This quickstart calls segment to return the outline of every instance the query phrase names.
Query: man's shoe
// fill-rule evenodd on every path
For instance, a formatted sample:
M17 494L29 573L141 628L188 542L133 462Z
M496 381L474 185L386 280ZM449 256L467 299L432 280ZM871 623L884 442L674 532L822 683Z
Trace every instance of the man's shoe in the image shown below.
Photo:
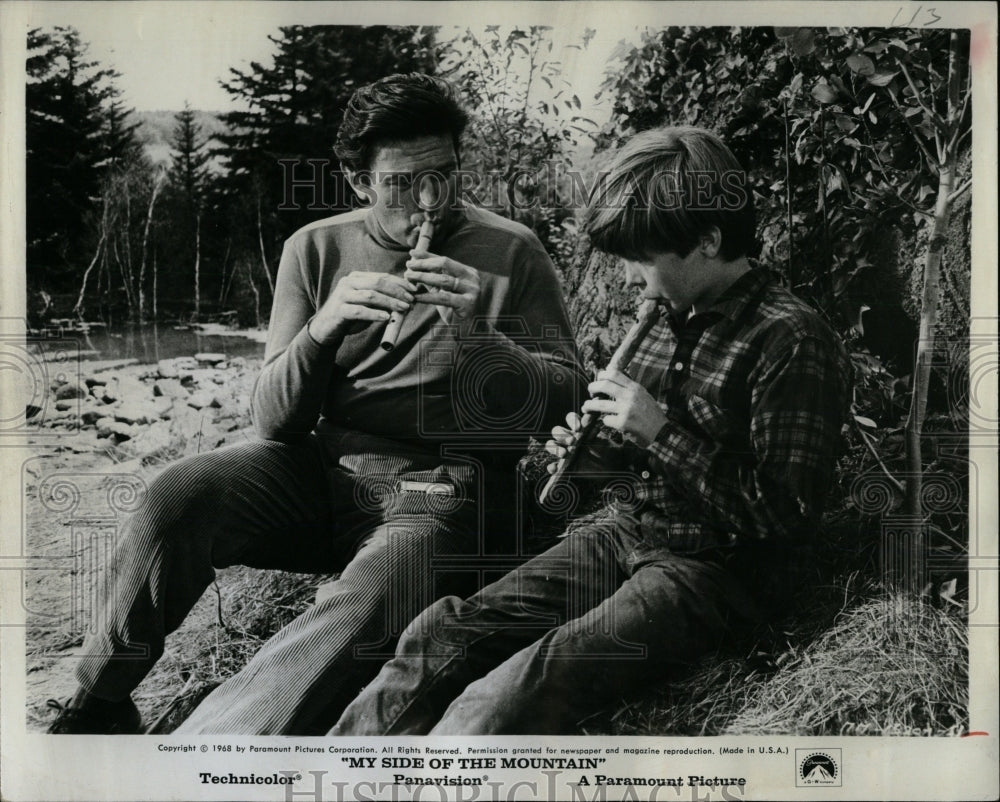
M71 705L71 700L64 704L54 699L47 700L47 706L58 711L58 715L47 730L48 734L139 734L143 732L140 713L130 698L118 703L100 702Z

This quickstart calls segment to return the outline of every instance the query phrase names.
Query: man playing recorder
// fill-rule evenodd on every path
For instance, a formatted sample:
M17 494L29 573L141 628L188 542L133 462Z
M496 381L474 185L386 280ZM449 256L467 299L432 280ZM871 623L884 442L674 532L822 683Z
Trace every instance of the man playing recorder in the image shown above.
M366 208L310 224L287 239L279 269L264 362L253 396L253 421L260 439L197 456L171 466L154 481L115 553L97 633L87 639L78 672L79 689L49 730L58 733L124 733L140 731L139 713L129 696L163 652L165 635L178 627L220 567L236 564L339 575L315 605L271 638L241 671L208 695L179 733L306 734L325 731L391 652L402 627L440 594L474 590L477 560L497 548L517 560L512 524L495 514L502 506L490 486L500 475L510 476L530 430L549 426L584 389L557 277L537 237L520 225L455 201L459 143L467 118L446 82L421 74L389 76L357 91L347 106L335 148L348 180ZM419 205L419 176L436 178L435 231L430 253L410 254L427 211ZM394 349L380 347L392 312L406 313Z

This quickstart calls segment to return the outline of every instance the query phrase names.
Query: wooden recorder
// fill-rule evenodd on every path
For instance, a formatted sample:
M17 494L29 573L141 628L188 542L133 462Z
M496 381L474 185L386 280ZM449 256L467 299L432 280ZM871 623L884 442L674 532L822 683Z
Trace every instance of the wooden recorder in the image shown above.
M659 316L656 300L646 300L640 305L636 322L632 327L609 361L607 368L625 372L636 353L640 344L658 320ZM566 474L575 470L581 456L599 433L601 416L584 413L581 419L580 434L572 449L562 460L543 488L539 496L539 502L544 504L563 479Z
M407 312L392 310L384 331L380 345L383 350L390 351L394 349ZM431 241L433 237L435 224L429 212L425 210L423 223L421 225L415 251L416 255L426 255L429 250ZM423 192L421 195L423 203Z

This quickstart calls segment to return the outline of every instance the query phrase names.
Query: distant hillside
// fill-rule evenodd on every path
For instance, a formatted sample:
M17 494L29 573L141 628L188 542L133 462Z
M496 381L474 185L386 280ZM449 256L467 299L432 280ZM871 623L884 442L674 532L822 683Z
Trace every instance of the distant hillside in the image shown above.
M147 155L155 164L168 162L171 155L171 142L176 124L175 116L178 111L150 111L134 112L130 115L129 122L139 122L139 127L136 132L145 149ZM202 136L207 138L227 130L225 124L221 121L219 112L194 110L195 120L200 127ZM213 167L218 168L218 158L212 161ZM210 142L208 147L212 148L214 143Z

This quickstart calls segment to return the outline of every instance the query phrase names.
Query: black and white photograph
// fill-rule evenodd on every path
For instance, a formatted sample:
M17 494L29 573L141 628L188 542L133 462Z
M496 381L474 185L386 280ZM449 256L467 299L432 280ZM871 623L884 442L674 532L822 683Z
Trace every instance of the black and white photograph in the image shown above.
M998 788L996 7L985 3L533 3L11 2L0 3L0 291L0 798L7 800L494 800L992 799Z

